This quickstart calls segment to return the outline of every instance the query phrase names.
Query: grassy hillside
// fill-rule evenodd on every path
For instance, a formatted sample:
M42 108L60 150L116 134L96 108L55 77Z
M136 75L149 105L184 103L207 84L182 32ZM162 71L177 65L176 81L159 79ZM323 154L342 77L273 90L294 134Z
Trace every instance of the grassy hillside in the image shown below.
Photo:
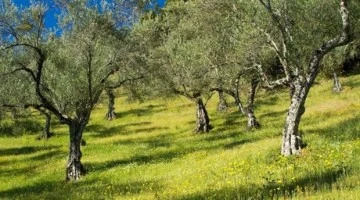
M68 138L67 127L55 123L53 129L55 136L46 141L37 141L34 133L15 137L4 132L0 134L0 199L265 199L282 197L297 199L360 199L360 75L341 79L344 89L341 94L332 94L331 89L332 81L323 81L312 89L306 105L306 110L300 128L308 145L301 156L286 158L279 155L282 129L289 100L287 90L277 94L260 92L256 102L256 114L263 127L259 130L246 132L246 118L237 113L234 106L226 113L221 114L216 112L217 97L208 102L208 109L214 129L210 133L198 135L193 134L195 122L195 108L191 101L181 98L165 101L160 100L143 103L127 103L123 97L116 100L116 111L120 114L116 120L107 122L104 118L106 106L101 104L94 112L84 135L87 145L82 148L83 156L82 160L89 173L78 182L65 182L65 169L68 147ZM33 119L37 123L44 121L40 116ZM11 122L2 120L2 124Z

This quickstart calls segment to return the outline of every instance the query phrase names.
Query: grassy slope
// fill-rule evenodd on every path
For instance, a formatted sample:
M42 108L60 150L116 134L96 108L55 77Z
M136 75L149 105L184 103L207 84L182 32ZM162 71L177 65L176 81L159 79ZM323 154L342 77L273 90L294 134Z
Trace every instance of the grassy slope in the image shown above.
M308 146L300 157L285 158L279 155L282 129L289 100L285 90L279 94L260 94L257 100L256 114L263 126L259 131L245 131L246 119L237 113L233 107L225 114L216 113L216 97L209 102L208 109L214 128L209 134L193 135L195 111L193 103L181 98L169 101L154 101L141 104L133 103L125 103L123 98L117 99L117 112L121 114L115 121L104 121L105 107L99 106L94 112L85 134L87 145L82 148L83 154L82 160L89 173L79 181L66 183L64 172L67 155L68 141L67 127L56 124L53 128L56 135L47 141L36 141L34 135L27 135L19 137L0 137L0 199L113 199L259 199L283 196L299 199L360 199L360 160L359 156L360 152L360 75L342 79L344 90L340 95L332 94L330 81L317 85L311 90L301 128Z

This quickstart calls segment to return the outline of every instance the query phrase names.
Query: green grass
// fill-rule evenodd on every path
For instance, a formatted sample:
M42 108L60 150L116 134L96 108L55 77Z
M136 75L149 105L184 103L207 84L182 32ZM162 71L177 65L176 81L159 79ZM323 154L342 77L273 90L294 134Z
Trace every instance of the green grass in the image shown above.
M8 119L0 123L4 124L0 138L0 199L269 199L273 198L312 199L360 199L360 97L360 75L341 79L344 89L341 94L332 94L331 89L332 81L322 81L311 90L306 106L306 110L300 128L308 145L300 156L287 158L280 156L281 133L289 101L287 89L280 93L260 92L256 102L256 114L262 125L261 129L248 132L246 128L246 118L236 112L236 108L232 107L225 113L216 113L217 98L215 96L208 104L208 109L214 129L210 133L198 135L193 133L195 120L195 108L191 101L181 98L152 101L140 104L126 102L124 97L118 98L116 103L118 118L112 121L106 121L104 117L106 105L99 105L94 112L84 135L87 145L82 148L83 156L82 161L89 172L78 182L65 182L65 169L68 147L68 138L67 127L54 123L52 128L55 136L46 141L37 141L35 133L15 135L5 132L11 123ZM32 120L40 124L45 120L36 115Z

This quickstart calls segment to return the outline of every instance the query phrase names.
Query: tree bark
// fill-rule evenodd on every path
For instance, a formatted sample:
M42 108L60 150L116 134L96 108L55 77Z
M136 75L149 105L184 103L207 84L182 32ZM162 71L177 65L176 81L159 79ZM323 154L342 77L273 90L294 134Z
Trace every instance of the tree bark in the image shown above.
M340 93L342 89L342 88L341 84L339 80L336 72L334 72L333 75L334 82L333 91L337 93Z
M196 127L196 131L197 133L204 132L208 132L211 128L209 122L210 124L210 122L207 111L206 110L205 105L204 105L202 100L201 97L197 97L199 98L196 98L197 110L196 114L197 118Z
M254 78L251 82L251 86L249 91L248 102L247 112L248 120L247 129L250 130L253 128L260 128L261 125L260 124L257 120L254 113L254 102L256 91L259 81L255 79Z
M82 153L81 152L81 147L82 135L86 125L86 122L77 120L72 120L71 124L67 125L69 126L70 141L69 154L66 171L66 180L77 180L82 176L85 174L85 170L81 162Z
M291 103L287 114L286 121L283 132L283 140L282 145L281 154L286 156L291 155L297 155L301 153L302 144L302 140L299 133L298 129L299 129L300 120L305 111L305 107L304 106L307 95L311 85L307 84L302 84L301 80L298 77L293 84L293 95L291 99Z
M219 102L217 108L218 112L225 112L227 110L228 106L228 105L225 98L224 94L225 93L221 90L218 91L219 97Z
M106 92L108 96L108 111L106 115L106 119L108 120L112 120L116 118L115 107L114 108L115 100L115 96L112 89L107 89Z
M39 111L44 115L45 115L46 118L45 123L44 129L42 135L38 137L40 138L38 139L46 139L50 138L53 134L54 133L51 133L50 129L51 125L50 127L51 119L51 115L48 113L44 111Z

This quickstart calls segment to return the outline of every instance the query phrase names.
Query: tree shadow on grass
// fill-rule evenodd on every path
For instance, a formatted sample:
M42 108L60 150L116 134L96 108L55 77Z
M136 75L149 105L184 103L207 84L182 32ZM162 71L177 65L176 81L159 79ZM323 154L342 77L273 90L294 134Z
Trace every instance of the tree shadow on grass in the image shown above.
M227 130L239 129L239 132L241 132L240 129L243 128L245 129L246 128L246 124L244 115L237 111L232 112L226 113L225 113L221 115L217 115L213 118L211 118L215 121L219 121L221 122L217 124L211 132L213 133L216 132L221 133L229 131Z
M346 87L355 88L356 88L360 87L360 79L345 79L341 82L342 86Z
M118 145L141 145L148 146L146 147L150 150L154 148L163 147L170 147L171 145L171 141L170 143L171 138L171 134L165 134L156 136L149 137L151 136L144 138L135 138L137 139L132 138L128 139L124 139L117 141L113 142L113 144Z
M311 129L307 130L307 132L312 133L317 133L327 139L331 140L340 141L344 141L355 140L360 138L360 115L355 115L352 119L343 121L332 125L322 129L321 128Z
M41 161L55 157L64 157L66 154L66 152L59 150L55 150L53 151L45 152L45 153L31 157L30 160L37 161Z
M103 137L110 137L116 135L128 135L135 134L143 132L149 132L165 130L169 129L166 127L157 127L141 128L133 130L126 130L132 126L142 126L149 125L152 123L150 122L137 122L135 123L130 123L122 125L114 126L109 128L103 125L89 125L86 129L86 131L96 133L91 135L91 136L96 138Z
M218 199L282 199L293 198L296 193L301 192L305 192L306 190L317 191L327 190L331 190L332 186L337 182L340 177L344 175L344 171L341 169L332 169L320 174L315 174L309 175L303 178L299 179L287 184L267 183L263 185L249 185L248 187L230 188L225 188L217 190L212 190L173 198L171 199L184 200Z
M105 171L110 169L116 167L132 164L142 165L145 164L153 164L163 162L168 162L177 157L178 157L184 153L177 151L173 150L175 151L168 151L159 153L155 153L147 155L135 155L129 158L114 160L104 162L100 163L88 163L84 162L84 165L86 169L90 172L95 171Z
M241 140L232 142L228 144L224 145L224 149L232 149L245 144L253 142L259 140L257 139L243 139Z
M35 153L39 151L51 150L58 149L62 146L59 145L57 146L44 146L46 147L38 146L31 146L15 148L1 148L0 151L0 156L8 156L19 155L30 154Z
M268 113L260 115L259 118L266 118L264 117L274 118L278 119L280 117L284 117L285 119L285 116L288 110L287 109L285 110L274 112Z
M105 162L99 163L84 163L86 168L90 171L105 171L118 166L133 164L141 165L146 164L154 164L164 162L169 162L175 159L181 158L189 154L200 151L210 151L220 149L230 149L251 142L256 141L252 139L244 139L231 142L221 143L211 143L209 145L193 145L191 144L183 146L179 146L178 148L171 148L171 139L167 135L163 135L147 139L131 139L123 141L118 141L113 144L124 145L135 144L139 145L144 144L148 146L148 151L142 154L138 155L134 155L128 158L113 160ZM162 151L153 151L154 148L165 147ZM207 141L201 141L205 143L209 144Z
M259 105L266 105L264 106L268 105L266 106L272 105L276 105L278 102L280 98L277 96L270 96L266 98L263 98L259 99L261 98L256 99L256 104Z
M130 181L125 183L113 184L108 184L112 181L108 180L94 180L88 181L84 181L76 182L54 181L43 181L32 185L14 188L0 192L0 198L4 197L10 199L80 199L110 199L114 196L121 195L133 195L139 194L143 192L150 192L154 189L161 190L162 186L156 181Z
M118 118L122 118L126 117L130 115L139 116L147 116L152 115L155 113L161 112L166 110L165 105L148 105L150 106L146 106L143 108L132 109L127 111L121 112L116 113Z
M235 122L240 119L244 119L244 116L238 112L233 112L231 113L225 117L225 121L223 122L222 127L228 127L230 125L239 125L240 127L241 123L242 122Z
M206 136L204 139L206 141L211 142L216 140L220 140L224 139L233 138L239 135L241 133L237 132L225 133L220 132L222 133L215 133L211 135Z
M12 169L14 168L8 169L0 169L0 173L2 177L11 177L27 174L33 174L36 168L37 167L31 166L27 166L29 167L18 168Z
M10 199L17 199L26 197L31 198L31 196L36 197L34 196L39 195L45 192L46 191L55 191L61 185L59 181L59 183L56 182L44 181L43 182L28 186L21 187L9 189L10 190L1 191L0 193L0 197L4 197ZM67 194L68 196L68 192L64 192L63 196L64 198Z
M121 183L111 184L108 188L110 180L92 180L94 181L89 181L85 182L87 186L88 185L93 185L95 186L94 191L100 191L106 187L107 192L111 194L113 194L110 196L97 196L97 198L104 199L110 199L114 198L112 195L119 195L126 196L143 193L153 192L154 190L161 191L163 187L158 181L130 181L125 183ZM85 191L89 188L85 186L83 192L87 192ZM99 182L100 184L100 189L99 186Z

